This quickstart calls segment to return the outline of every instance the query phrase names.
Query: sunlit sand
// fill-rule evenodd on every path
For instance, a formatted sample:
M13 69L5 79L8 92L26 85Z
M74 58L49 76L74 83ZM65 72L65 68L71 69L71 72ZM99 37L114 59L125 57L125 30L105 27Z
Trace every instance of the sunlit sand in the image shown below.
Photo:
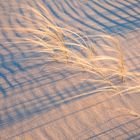
M2 20L0 22L0 97L0 139L5 140L9 139L42 140L76 140L99 139L104 140L119 139L140 139L140 71L140 32L139 28L140 18L140 2L136 1L132 2L130 0L126 1L95 1L87 0L83 1L75 0L70 1L56 0L49 1L25 0L18 1L14 0L8 1L1 0L0 3L0 16Z

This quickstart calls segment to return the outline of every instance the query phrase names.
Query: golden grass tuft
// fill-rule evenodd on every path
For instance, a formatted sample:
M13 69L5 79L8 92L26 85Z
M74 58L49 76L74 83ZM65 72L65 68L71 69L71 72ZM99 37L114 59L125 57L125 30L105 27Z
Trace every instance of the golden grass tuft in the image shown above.
M94 76L90 78L84 79L80 79L84 81L89 81L93 83L98 83L101 85L105 85L99 89L69 98L65 99L66 101L72 98L77 98L80 96L101 92L114 92L115 94L110 96L108 99L114 98L116 96L120 95L124 101L124 94L131 94L140 92L140 87L139 83L136 79L139 75L139 73L131 72L126 68L125 64L125 60L123 52L119 44L119 42L116 38L109 35L105 35L105 34L89 36L73 28L68 26L66 27L62 27L56 24L54 19L46 8L40 3L36 3L41 10L23 4L22 8L27 12L31 13L36 16L36 19L34 20L27 16L23 16L16 14L13 17L25 19L24 20L28 26L26 27L22 27L16 24L11 28L25 36L24 37L16 39L15 43L22 43L29 44L35 46L42 46L37 49L31 51L33 51L46 53L46 61L53 61L61 63L65 65L71 66L71 69L75 68L81 71L84 71L89 73ZM105 40L114 44L111 46L104 44L99 46L92 41L94 39ZM130 81L135 83L133 87L129 87L127 83L131 82ZM5 30L12 30L8 27L5 27ZM46 15L41 14L42 10ZM118 84L115 80L119 80ZM103 49L105 53L102 52Z

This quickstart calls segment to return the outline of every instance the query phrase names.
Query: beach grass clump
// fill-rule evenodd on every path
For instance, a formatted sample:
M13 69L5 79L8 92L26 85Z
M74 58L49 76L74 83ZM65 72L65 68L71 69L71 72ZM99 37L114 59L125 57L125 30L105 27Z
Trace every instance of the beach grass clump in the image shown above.
M140 92L140 87L139 83L135 78L139 76L139 73L134 72L130 72L126 67L124 54L119 42L118 39L112 36L104 34L94 35L86 35L82 32L76 29L69 26L62 27L55 22L55 20L44 5L40 3L37 3L38 9L30 6L24 5L21 7L28 13L32 13L32 15L35 15L35 19L33 19L28 16L15 14L17 18L23 18L27 26L23 27L18 24L13 25L14 30L19 33L23 35L23 37L16 38L15 43L19 44L22 43L29 44L33 46L36 46L34 50L30 50L41 53L47 53L45 58L43 54L43 58L46 61L62 63L62 64L71 66L71 69L76 69L80 71L87 72L94 76L90 78L85 79L82 81L89 81L94 84L94 83L98 83L105 86L100 86L100 88L91 93L105 92L114 92L115 94L109 98L111 99L117 95L131 94L135 93ZM102 44L99 45L93 42L92 43L92 39L103 40L107 42L111 42L112 45ZM129 87L127 83L130 83L130 81L136 83L134 87ZM92 94L90 93L85 93L77 96L77 97L87 94ZM6 27L4 28L9 30L12 28ZM45 13L45 15L41 13Z

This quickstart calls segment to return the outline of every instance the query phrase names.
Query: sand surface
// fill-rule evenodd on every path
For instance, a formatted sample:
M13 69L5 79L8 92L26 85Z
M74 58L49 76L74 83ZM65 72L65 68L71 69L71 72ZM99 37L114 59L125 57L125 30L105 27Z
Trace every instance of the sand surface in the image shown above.
M79 0L0 0L0 83L0 140L83 140L91 139L96 140L132 140L130 139L139 140L140 138L140 90L132 94L126 94L122 97L119 95L113 96L115 92L102 92L94 93L95 89L101 87L100 83L96 83L80 80L83 78L92 77L86 72L73 69L71 65L60 64L55 62L51 63L45 61L47 58L46 54L43 54L36 51L37 46L28 44L17 44L17 38L22 38L27 35L12 28L13 26L24 27L25 29L30 26L38 29L43 22L39 21L37 14L33 15L26 9L29 6L38 10L49 19L48 15L52 17L51 20L59 26L82 31L86 35L94 35L105 34L110 35L118 39L125 57L126 67L129 71L140 73L140 0L88 0L90 1ZM44 5L49 13L47 13L39 8L37 4L38 2ZM29 25L26 18L22 17L28 17L35 22ZM128 87L134 86L135 83L128 81ZM140 77L137 75L136 80L139 86ZM91 39L98 47L98 41L91 38ZM98 49L102 53L103 49ZM23 4L26 8L24 10Z

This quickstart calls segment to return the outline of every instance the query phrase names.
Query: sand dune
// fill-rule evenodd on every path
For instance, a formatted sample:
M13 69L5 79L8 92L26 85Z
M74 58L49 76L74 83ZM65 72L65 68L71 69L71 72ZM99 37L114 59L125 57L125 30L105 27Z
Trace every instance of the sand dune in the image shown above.
M140 139L140 71L140 4L139 0L128 0L124 1L118 0L114 1L104 0L100 0L96 1L92 0L12 0L1 0L0 3L0 95L0 140L14 140L18 139L33 140L85 140L89 139L98 140L110 140L114 139L121 140Z

